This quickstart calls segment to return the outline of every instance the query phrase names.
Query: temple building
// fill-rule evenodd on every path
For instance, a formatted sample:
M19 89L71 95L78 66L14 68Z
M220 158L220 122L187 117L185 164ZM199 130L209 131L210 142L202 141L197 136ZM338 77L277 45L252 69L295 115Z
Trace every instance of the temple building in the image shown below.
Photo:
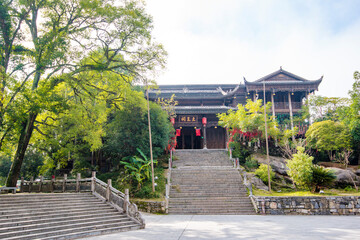
M150 90L149 94L150 100L155 100L158 98L169 98L173 95L178 104L175 108L176 116L174 124L176 131L178 149L199 149L203 148L214 149L219 149L226 148L227 135L226 130L218 125L218 121L217 114L226 112L230 109L236 110L237 104L245 104L247 99L255 100L258 99L263 99L263 91L265 86L265 96L266 102L272 102L272 115L277 116L283 115L292 116L300 111L304 99L317 89L323 78L316 80L308 80L281 69L272 73L255 81L249 82L244 77L244 83L236 84L212 84L190 85L160 85L158 90Z

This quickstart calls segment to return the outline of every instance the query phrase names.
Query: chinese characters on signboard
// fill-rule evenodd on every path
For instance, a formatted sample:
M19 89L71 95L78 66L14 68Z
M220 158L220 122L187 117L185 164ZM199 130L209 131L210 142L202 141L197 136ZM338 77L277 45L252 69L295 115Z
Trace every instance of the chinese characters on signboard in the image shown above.
M179 122L183 123L198 122L198 120L197 116L192 116L186 115L184 116L180 116L179 118Z

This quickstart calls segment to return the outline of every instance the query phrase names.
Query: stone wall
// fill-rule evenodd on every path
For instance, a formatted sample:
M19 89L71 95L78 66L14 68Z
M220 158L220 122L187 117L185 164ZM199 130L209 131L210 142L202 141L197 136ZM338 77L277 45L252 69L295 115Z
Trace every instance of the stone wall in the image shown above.
M131 200L131 202L135 203L137 206L139 211L151 213L165 213L165 201L161 201L135 200Z
M360 196L345 196L323 197L264 197L256 196L255 199L257 205L260 213L264 213L265 209L265 214L278 215L360 215Z

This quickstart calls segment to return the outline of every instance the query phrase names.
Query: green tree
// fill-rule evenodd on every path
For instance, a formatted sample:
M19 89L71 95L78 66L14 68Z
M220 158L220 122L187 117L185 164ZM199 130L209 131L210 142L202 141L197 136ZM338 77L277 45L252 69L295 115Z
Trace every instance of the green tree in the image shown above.
M351 149L351 136L349 131L347 127L341 122L336 122L329 120L324 121L315 123L310 126L306 134L306 138L309 146L320 151L326 151L331 161L335 160L335 151L342 151Z
M302 147L297 147L297 153L293 154L293 158L287 161L287 167L289 168L288 173L288 174L295 184L300 188L309 187L312 181L312 179L313 169L312 171L313 163L312 164L313 159L314 158L305 153L305 149Z
M57 111L61 107L55 102L49 102L49 96L59 84L64 83L76 94L80 91L94 94L94 91L103 92L102 87L86 84L90 73L116 73L117 79L123 81L144 80L150 71L155 71L157 66L163 67L165 52L161 45L151 42L151 36L152 24L151 17L146 14L142 5L139 1L129 1L115 2L111 0L98 1L84 0L58 0L54 1L34 0L25 1L15 0L5 2L6 6L1 4L1 11L5 12L7 27L1 31L3 42L13 39L27 43L25 48L8 47L8 52L4 55L12 69L2 67L3 89L1 93L2 103L2 119L14 112L14 108L21 105L21 116L15 120L16 124L8 121L0 127L3 136L7 135L8 129L13 129L12 125L18 126L18 137L12 165L7 181L7 186L14 186L18 178L27 148L32 136L39 115L47 111ZM21 61L17 61L17 52L22 52ZM19 74L11 76L11 73L19 69ZM84 56L88 56L87 60L83 60ZM12 34L7 34L9 29ZM82 104L80 96L79 104Z
M150 157L148 132L147 117L146 102L141 92L139 96L133 101L125 102L123 108L123 109L115 111L111 116L104 139L104 146L102 151L106 159L112 159L112 164L115 168L119 166L119 160L120 160L127 156L132 156L137 154L137 147L147 156ZM151 125L153 134L153 148L154 158L159 157L164 151L174 131L173 127L169 121L167 113L158 105L156 103L150 102Z

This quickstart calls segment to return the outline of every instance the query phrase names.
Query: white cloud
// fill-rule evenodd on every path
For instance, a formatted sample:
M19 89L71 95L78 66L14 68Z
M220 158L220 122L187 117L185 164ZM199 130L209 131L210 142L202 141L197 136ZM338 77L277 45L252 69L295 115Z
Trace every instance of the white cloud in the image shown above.
M154 38L163 44L169 54L167 69L158 79L158 84L195 84L218 83L238 83L245 76L247 80L253 81L276 70L281 66L286 70L311 80L317 79L324 75L319 94L329 96L346 96L353 82L352 73L360 68L357 59L360 54L360 49L357 45L360 41L360 20L346 15L347 9L343 3L340 14L331 19L333 9L329 6L323 7L324 1L284 1L278 0L270 1L200 0L167 1L163 0L148 0L147 5L148 12L154 17Z

